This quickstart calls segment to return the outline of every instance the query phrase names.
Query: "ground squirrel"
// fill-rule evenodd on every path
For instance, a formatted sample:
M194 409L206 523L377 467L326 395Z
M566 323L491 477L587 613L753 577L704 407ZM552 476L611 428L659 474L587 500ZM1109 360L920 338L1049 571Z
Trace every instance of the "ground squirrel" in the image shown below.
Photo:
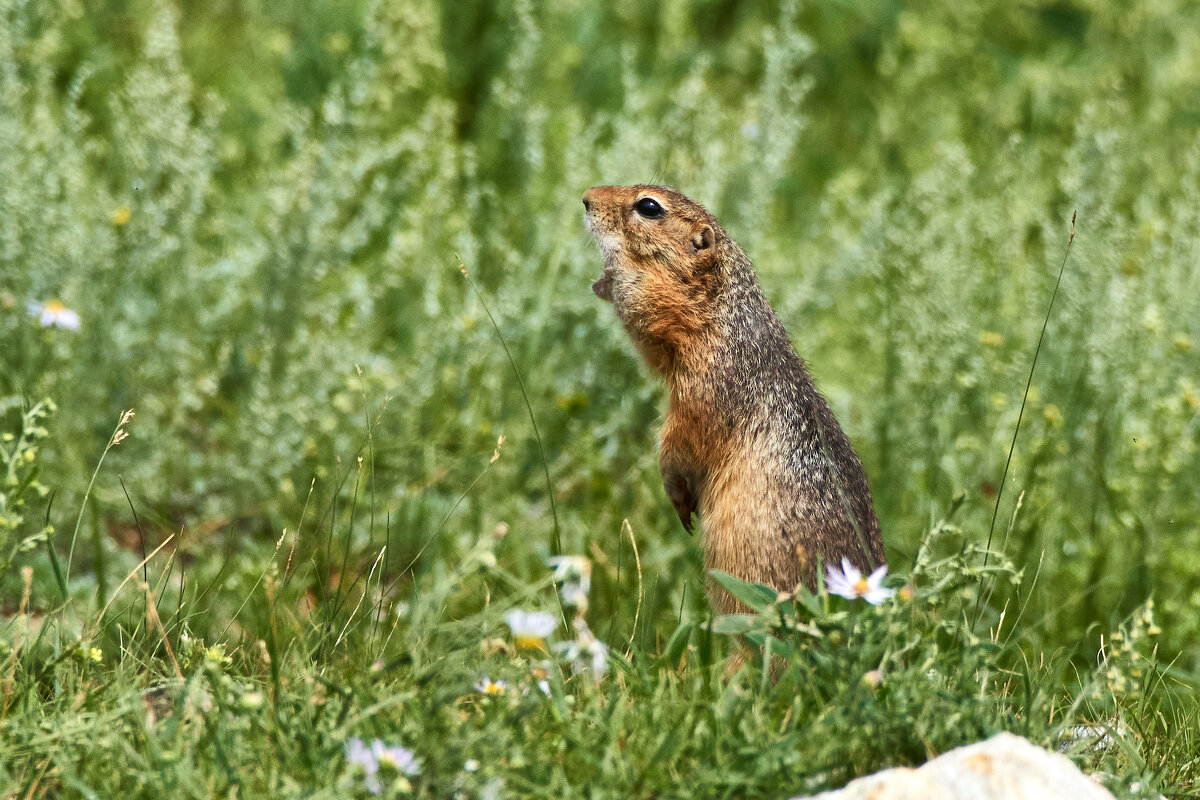
M801 582L814 589L817 561L837 565L846 557L859 569L869 570L884 563L884 549L864 469L758 285L749 258L705 209L669 188L643 185L593 187L584 194L585 221L603 256L604 270L592 289L611 304L646 362L665 377L670 400L661 433L660 466L665 489L686 529L691 532L693 514L699 513L706 566L791 592ZM708 597L719 614L743 610L737 601L710 581Z

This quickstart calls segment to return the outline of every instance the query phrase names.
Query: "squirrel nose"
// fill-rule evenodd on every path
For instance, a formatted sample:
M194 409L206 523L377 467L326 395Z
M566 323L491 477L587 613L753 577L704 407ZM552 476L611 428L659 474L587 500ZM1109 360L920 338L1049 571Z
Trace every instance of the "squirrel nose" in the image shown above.
M585 212L590 210L590 202L586 197L582 200L585 210Z

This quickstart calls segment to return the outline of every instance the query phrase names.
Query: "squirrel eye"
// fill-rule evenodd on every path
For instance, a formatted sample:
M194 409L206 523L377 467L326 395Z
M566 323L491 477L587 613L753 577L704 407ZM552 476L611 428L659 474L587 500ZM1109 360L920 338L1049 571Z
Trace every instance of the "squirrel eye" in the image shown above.
M666 215L666 210L655 200L649 197L645 197L637 201L634 205L634 209L640 215L648 219L660 219Z

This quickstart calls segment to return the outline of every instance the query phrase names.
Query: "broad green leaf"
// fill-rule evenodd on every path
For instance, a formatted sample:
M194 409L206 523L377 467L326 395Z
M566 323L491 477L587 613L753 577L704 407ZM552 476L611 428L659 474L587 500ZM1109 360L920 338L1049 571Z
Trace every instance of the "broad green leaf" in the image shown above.
M759 612L777 600L779 592L772 587L761 584L747 582L729 573L714 569L709 572L715 580L733 596L750 608Z

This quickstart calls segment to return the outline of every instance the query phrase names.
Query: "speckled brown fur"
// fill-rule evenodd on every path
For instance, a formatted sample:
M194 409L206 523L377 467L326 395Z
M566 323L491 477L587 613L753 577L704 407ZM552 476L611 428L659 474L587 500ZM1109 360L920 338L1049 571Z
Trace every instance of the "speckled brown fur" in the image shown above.
M694 512L701 518L706 566L791 592L801 583L815 587L817 560L837 564L844 557L865 571L884 563L884 550L866 476L859 460L758 286L749 258L705 209L669 188L643 185L593 187L584 194L585 221L604 257L604 271L592 289L610 303L646 362L665 377L670 400L660 439L660 466L665 488L687 530ZM710 581L709 600L721 614L742 610L733 598ZM642 203L648 198L658 205L658 211Z

